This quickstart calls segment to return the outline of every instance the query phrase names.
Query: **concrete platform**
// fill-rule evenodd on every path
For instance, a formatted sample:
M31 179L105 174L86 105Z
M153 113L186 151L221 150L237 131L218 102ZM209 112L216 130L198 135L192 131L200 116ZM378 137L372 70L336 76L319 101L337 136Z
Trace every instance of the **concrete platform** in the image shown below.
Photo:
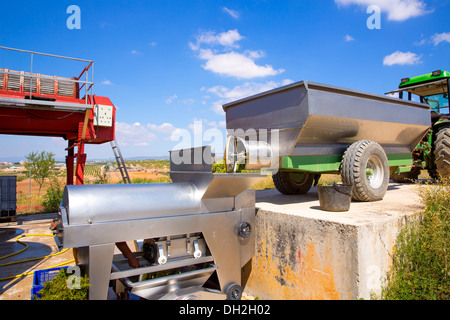
M16 222L0 223L0 257L22 250L24 246L17 242L16 238L21 235L32 234L53 234L49 228L52 220L57 214L39 214L24 216L18 214ZM2 278L43 269L49 268L57 264L72 260L73 258L72 249L62 254L42 259L6 266L0 267L0 278ZM48 236L33 236L20 239L29 246L27 250L15 256L0 260L1 264L38 257L45 256L59 251L52 237ZM0 300L31 300L31 290L33 283L33 273L27 276L1 281L0 282Z
M372 203L352 203L350 211L341 213L328 212L320 210L317 191L314 187L308 194L299 196L285 196L274 190L256 191L257 212L255 229L257 246L256 254L248 268L249 277L245 289L250 296L266 299L288 300L303 299L369 299L371 292L380 293L380 280L389 266L389 258L395 238L402 223L422 207L416 191L417 185L390 184L389 189L383 201ZM44 214L40 215L18 216L17 222L5 223L0 224L0 257L24 248L14 240L21 234L42 233L51 233L49 226L55 214ZM32 275L0 282L0 300L29 300L32 283ZM58 263L74 259L71 250L64 254L46 259L0 268L0 278L16 274L47 268ZM17 256L2 260L1 263L43 255L58 251L51 237L30 237L22 239L29 244L30 248Z
M280 194L277 190L265 190L256 192L257 217L255 226L257 247L256 254L252 261L250 273L245 289L250 295L264 299L339 299L343 300L360 298L369 299L372 293L381 294L381 282L390 264L389 256L392 250L399 228L407 218L416 213L422 206L416 190L417 185L411 185L391 183L387 193L382 201L368 203L352 202L349 212L328 212L320 210L317 189L313 188L305 195L288 196Z

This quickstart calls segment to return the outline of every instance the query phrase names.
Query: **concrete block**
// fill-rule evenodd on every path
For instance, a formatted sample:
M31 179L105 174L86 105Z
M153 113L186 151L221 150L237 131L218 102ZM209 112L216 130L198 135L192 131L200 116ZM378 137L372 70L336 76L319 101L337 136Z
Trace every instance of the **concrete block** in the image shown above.
M282 195L276 190L256 191L256 253L252 260L251 268L245 289L248 294L264 299L287 300L331 299L336 300L370 299L372 293L380 295L382 282L391 261L390 257L397 234L405 220L416 214L422 206L414 185L391 184L385 197L382 201L367 203L353 202L348 212L327 212L320 209L316 187L312 188L308 194L291 196Z

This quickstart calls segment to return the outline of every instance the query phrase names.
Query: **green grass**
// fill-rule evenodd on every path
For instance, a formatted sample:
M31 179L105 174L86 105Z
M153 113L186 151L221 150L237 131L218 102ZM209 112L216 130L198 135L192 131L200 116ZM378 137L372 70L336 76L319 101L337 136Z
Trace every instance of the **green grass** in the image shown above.
M132 183L135 184L139 184L158 183L172 183L172 180L168 177L161 177L153 179L143 178L136 178L132 180Z
M43 201L43 194L32 194L31 196L27 193L18 192L17 195L16 210L17 214L28 214L41 213L45 212L45 209L42 203Z
M170 161L168 160L138 160L134 161L126 161L127 166L139 166L150 169L155 169L164 171L168 171L170 166Z
M251 187L251 188L255 190L259 190L274 189L275 187L272 178L272 176L268 175L265 179L260 181Z
M38 292L41 296L40 298L34 297L38 300L87 300L88 298L89 283L88 276L86 275L81 276L79 280L80 281L78 289L68 287L68 283L69 277L66 273L65 269L61 269L57 275L51 280L46 282L43 288Z
M397 238L394 250L391 270L387 274L385 286L382 291L381 299L390 300L450 300L450 244L448 240L450 236L450 186L447 182L441 185L419 186L419 193L425 206L424 210L412 221L407 222Z

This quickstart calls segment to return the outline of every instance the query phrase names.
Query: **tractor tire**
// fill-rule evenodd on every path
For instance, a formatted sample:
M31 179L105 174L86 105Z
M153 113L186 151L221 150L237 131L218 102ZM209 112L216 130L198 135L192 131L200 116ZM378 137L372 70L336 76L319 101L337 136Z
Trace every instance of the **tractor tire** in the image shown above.
M382 147L376 142L368 140L361 140L350 145L344 154L341 165L341 174L343 184L353 185L352 199L357 201L368 202L382 200L387 190L389 182L389 166L387 157Z
M436 135L436 140L434 146L435 146L434 151L435 160L436 168L438 175L441 180L446 180L450 178L450 127L445 127L440 129Z
M305 194L309 191L313 183L314 178L314 174L310 174L301 172L284 172L280 171L273 175L272 178L275 186L278 191L286 195Z

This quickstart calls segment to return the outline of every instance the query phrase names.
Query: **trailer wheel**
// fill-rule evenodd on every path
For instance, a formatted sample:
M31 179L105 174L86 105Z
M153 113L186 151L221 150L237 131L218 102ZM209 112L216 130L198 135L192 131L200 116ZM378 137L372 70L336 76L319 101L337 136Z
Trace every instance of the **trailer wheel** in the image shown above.
M302 194L306 194L310 189L313 183L314 178L314 174L310 174L301 172L286 172L280 171L273 175L272 178L275 186L278 191L284 194L289 195Z
M341 174L343 183L353 185L353 193L352 198L357 201L365 201L365 202L382 200L387 190L389 181L389 167L387 157L383 149L378 143L368 140L362 140L351 144L344 154L341 165Z
M241 286L235 283L231 283L226 290L226 294L227 300L241 300L243 291Z
M435 162L438 175L441 180L450 178L450 127L443 127L436 135L435 148L434 152L435 158Z

